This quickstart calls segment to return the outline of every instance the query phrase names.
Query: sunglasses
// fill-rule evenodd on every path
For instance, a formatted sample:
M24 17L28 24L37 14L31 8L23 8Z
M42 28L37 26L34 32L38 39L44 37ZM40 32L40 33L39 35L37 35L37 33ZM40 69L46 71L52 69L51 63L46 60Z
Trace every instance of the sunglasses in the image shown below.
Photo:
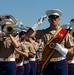
M19 34L19 36L21 36L25 34L26 32L25 31L21 31Z
M60 17L56 15L51 15L47 17L49 18L56 19Z

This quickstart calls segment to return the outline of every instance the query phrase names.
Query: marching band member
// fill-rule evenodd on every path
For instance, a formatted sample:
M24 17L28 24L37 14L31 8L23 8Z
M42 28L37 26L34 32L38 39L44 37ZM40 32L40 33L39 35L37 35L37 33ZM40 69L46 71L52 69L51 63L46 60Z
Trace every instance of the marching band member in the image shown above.
M37 70L37 66L36 57L36 53L39 47L39 45L34 38L29 38L29 41L32 45L34 49L34 53L35 52L33 57L30 57L29 59L30 67L31 65L30 75L36 75ZM33 52L32 51L32 53L33 53Z
M66 62L66 55L69 53L73 54L73 42L70 38L70 34L68 33L64 38L60 44L58 43L57 42L59 40L60 38L56 40L54 38L54 42L56 42L56 43L56 45L53 45L54 46L53 49L54 52L50 60L50 55L52 54L49 54L49 51L52 51L51 48L52 50L52 46L50 46L54 43L47 44L49 43L47 42L51 42L51 40L55 37L53 36L57 37L58 36L56 35L61 36L65 34L59 35L59 32L61 34L60 30L61 31L63 32L61 27L59 26L60 22L60 17L62 14L62 12L61 11L57 9L52 9L54 10L48 10L47 9L46 14L48 17L48 22L50 23L50 27L47 28L42 30L37 30L35 33L33 27L29 30L28 30L26 34L28 37L33 37L31 36L35 37L34 36L38 39L42 39L44 43L44 47L47 47L48 44L48 46L48 48L43 48L46 50L43 50L42 55L42 62L43 60L45 61L41 63L44 65L42 65L43 67L42 71L42 75L47 75L45 74L50 75L67 75L68 73ZM32 34L31 32L32 29ZM45 58L46 56L46 60Z
M69 53L67 54L66 58L68 62L68 75L74 75L74 49L73 49L73 54L71 54ZM73 47L74 47L74 36L72 34L74 34L73 27L74 26L74 19L71 19L70 24L67 25L67 26L66 25L63 25L63 26L65 29L68 29L70 27L70 30L69 33L71 33L72 32L72 34L70 34L71 35L70 38L73 41ZM68 45L67 46L69 47ZM71 26L71 27L70 26Z
M19 43L19 48L15 48L16 53L15 51L16 59L17 68L16 75L23 75L24 72L23 63L24 58L28 58L28 52L29 52L24 43L22 43L24 42L20 40L20 38L21 30L19 33L18 30L15 30L17 31L13 34L15 38ZM17 32L18 32L18 33L17 34Z
M39 45L38 49L36 53L36 57L37 65L37 75L40 75L41 74L42 62L41 64L42 60L42 52L44 44L41 39L37 39L36 41Z
M16 20L13 16L9 15L2 15L0 18L1 31L2 31L1 35L0 36L0 75L16 75L16 70L15 57L15 50L14 49L19 47L18 43L17 42L11 34L8 34L7 35L7 31L9 33L9 28L8 30L9 26L12 30L12 27L11 26L16 24Z
M26 32L25 31L21 31L20 36L22 42L23 40L23 44L25 44L29 51L29 53L28 51L29 57L28 58L24 58L24 75L36 75L36 68L35 55L35 49L38 47L33 45L35 44L34 41L30 38L28 39L25 34ZM32 44L32 42L33 42L33 43Z
M24 72L23 75L29 75L30 73L30 66L29 61L29 57L25 58L27 57L24 57L23 64L24 68ZM25 35L24 36L25 32L25 31L22 30L19 34L20 42L27 47L28 51L29 49L29 43L25 40L27 39ZM26 43L26 44L25 45L25 43ZM28 53L29 55L29 52Z

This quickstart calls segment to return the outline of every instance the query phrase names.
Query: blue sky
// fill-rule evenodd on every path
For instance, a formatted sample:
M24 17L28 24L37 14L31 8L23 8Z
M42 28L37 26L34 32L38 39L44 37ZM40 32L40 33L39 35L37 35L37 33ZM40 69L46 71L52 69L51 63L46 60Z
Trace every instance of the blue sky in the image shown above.
M74 5L74 0L0 0L0 15L4 14L8 14L12 15L17 19L18 23L18 26L21 21L22 21L24 26L33 26L36 22L37 24L38 19L42 16L45 15L46 10L55 9L60 9L63 13L63 14L60 19L61 19L60 25L62 25L66 23L69 23L72 18L74 18L74 7L73 9ZM49 26L48 19L47 17L43 23L42 23L40 27L37 28L39 29L43 29L48 27Z

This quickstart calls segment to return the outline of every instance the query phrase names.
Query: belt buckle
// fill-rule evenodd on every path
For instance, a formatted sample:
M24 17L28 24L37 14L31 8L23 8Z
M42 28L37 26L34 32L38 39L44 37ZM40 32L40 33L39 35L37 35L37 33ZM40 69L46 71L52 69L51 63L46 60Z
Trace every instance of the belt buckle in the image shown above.
M6 58L4 58L5 63L7 61L9 60Z
M51 61L56 62L56 61L60 61L60 58L52 58Z

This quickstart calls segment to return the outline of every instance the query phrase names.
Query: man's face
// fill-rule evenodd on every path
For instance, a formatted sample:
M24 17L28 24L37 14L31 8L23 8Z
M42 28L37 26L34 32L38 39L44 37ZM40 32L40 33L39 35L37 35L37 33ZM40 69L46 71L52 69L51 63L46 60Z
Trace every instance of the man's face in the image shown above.
M50 25L56 26L60 24L60 20L59 16L56 16L54 15L49 18Z

